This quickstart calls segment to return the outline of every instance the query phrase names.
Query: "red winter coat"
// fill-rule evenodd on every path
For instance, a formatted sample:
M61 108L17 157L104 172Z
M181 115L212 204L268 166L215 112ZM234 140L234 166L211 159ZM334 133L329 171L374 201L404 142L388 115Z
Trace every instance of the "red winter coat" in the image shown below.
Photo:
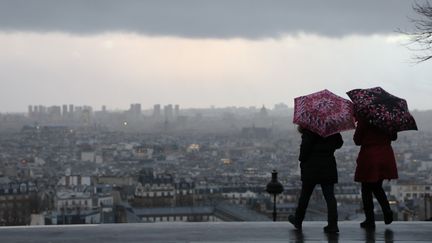
M364 121L358 121L358 123L354 135L354 143L361 146L357 161L357 165L354 180L358 182L375 182L386 179L397 179L398 177L397 167L393 150L391 146L391 141L397 139L397 134L390 135L377 128L370 125Z

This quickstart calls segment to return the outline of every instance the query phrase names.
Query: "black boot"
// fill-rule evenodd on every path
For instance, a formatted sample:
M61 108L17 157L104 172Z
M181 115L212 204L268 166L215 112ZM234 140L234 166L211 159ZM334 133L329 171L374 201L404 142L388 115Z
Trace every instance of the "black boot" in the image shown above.
M323 228L325 233L337 233L339 232L338 223L338 216L336 206L333 210L333 208L329 208L328 219L327 218L328 224L328 225Z
M375 229L376 227L375 223L374 221L370 221L366 220L360 223L360 227L366 229Z
M387 211L383 211L385 225L386 223L387 225L392 223L393 221L393 212L391 209Z
M375 229L376 225L375 226L375 221L373 209L364 209L365 214L366 218L365 221L361 222L360 225L361 228L370 229Z
M289 215L288 220L296 229L301 230L302 228L302 222L299 220L293 215Z
M335 223L328 223L328 225L323 228L324 232L327 233L337 233L339 232L339 228L338 227L337 222Z

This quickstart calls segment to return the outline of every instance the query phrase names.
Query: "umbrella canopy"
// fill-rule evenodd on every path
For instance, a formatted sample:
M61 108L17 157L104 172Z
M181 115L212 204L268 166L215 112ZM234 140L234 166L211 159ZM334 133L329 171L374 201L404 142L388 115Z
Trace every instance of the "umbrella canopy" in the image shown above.
M380 87L373 87L375 88L363 89L355 89L347 92L348 95L353 102L356 115L369 121L369 123L378 127L389 133L392 133L405 130L417 130L417 126L415 121L408 109L407 102L403 99L395 96L389 93Z
M321 91L304 96L301 96L294 99L294 113L293 122L318 134L321 136L326 137L339 132L355 128L354 118L353 114L354 114L353 106L352 102L337 95L325 89Z

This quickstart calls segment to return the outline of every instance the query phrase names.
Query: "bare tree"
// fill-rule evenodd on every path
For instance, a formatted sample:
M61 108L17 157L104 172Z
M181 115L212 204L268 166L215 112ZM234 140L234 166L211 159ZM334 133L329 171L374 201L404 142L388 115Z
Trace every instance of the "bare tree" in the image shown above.
M423 53L415 56L415 60L419 63L432 59L432 6L431 2L427 1L420 4L421 3L416 2L413 6L413 10L419 15L419 18L411 19L414 24L414 30L409 32L403 31L399 31L409 36L410 41L410 46L415 45L415 48L410 49L419 52Z

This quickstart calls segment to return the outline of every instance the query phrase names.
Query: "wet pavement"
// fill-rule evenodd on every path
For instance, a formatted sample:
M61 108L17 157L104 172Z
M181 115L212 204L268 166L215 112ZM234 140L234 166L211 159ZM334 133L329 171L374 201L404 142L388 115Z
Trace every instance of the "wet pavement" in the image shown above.
M327 223L314 221L304 223L302 232L297 231L287 222L229 222L207 223L163 223L129 224L78 225L64 226L33 226L11 227L0 227L0 242L4 243L21 242L25 243L36 242L81 242L86 243L113 242L207 242L336 242L432 242L432 222L395 222L390 225L385 225L378 221L376 231L367 231L359 228L359 222L349 221L343 221L339 222L340 234L325 234L322 229Z

